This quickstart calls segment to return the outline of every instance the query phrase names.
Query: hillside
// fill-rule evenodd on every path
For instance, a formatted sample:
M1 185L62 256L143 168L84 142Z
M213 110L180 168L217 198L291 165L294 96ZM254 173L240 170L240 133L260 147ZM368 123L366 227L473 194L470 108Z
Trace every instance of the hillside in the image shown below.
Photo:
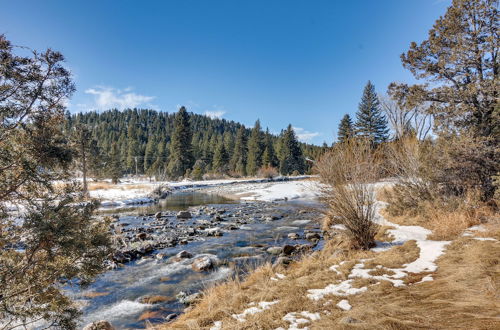
M175 113L171 113L145 109L129 109L124 111L112 110L101 112L94 111L67 115L66 131L71 132L77 125L84 125L91 133L92 137L97 143L99 158L111 155L113 142L117 145L119 159L123 167L123 174L142 174L157 175L163 171L170 159L170 146L175 123ZM191 143L195 166L201 167L201 175L212 170L217 147L223 144L227 154L227 160L231 163L229 170L237 173L236 166L232 161L236 146L238 131L243 128L244 134L244 151L249 152L249 141L252 129L246 128L242 124L224 119L214 118L189 112L189 127L192 137ZM261 157L266 148L272 148L269 164L277 168L280 164L280 157L281 141L280 136L272 135L268 130L260 133L259 147ZM311 144L299 143L304 158L317 159L325 149ZM304 172L310 172L310 163L305 161L306 167ZM96 166L97 174L102 171L102 166ZM246 167L246 156L242 166Z

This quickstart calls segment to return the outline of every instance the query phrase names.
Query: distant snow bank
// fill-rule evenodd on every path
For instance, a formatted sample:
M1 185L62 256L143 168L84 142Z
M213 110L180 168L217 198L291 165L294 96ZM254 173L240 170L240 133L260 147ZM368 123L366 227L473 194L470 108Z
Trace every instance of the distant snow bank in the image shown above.
M303 198L314 198L318 196L315 181L302 182L313 177L305 175L303 176L285 177L283 176L277 177L272 180L266 179L229 179L198 181L185 180L180 182L168 181L153 182L142 179L125 179L111 188L91 190L89 193L91 197L101 200L101 206L108 208L118 208L133 205L147 204L154 202L153 198L149 196L153 190L160 186L167 186L174 191L178 191L207 188L219 188L218 193L225 194L225 187L232 187L231 189L236 191L235 196L241 195L241 200L249 200L270 201Z

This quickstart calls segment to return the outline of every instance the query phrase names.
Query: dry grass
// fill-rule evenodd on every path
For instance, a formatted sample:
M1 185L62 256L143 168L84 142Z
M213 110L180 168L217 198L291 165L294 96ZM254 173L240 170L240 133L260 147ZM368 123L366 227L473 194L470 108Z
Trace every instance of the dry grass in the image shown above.
M118 189L125 190L140 189L144 189L151 188L151 186L146 184L131 184L119 185L108 182L103 181L101 182L89 182L88 185L88 190L90 191L97 190Z
M433 232L428 239L439 240L451 240L460 236L469 227L480 224L483 219L488 219L498 217L490 208L484 205L473 208L459 207L454 210L450 210L439 207L432 203L425 203L425 211L421 211L423 215L408 216L410 215L400 216L392 216L386 211L381 211L381 214L392 222L401 225L417 225L429 229Z
M319 301L310 300L307 296L307 289L322 288L338 280L345 280L353 267L361 259L372 259L365 262L367 269L379 264L391 268L397 268L417 258L419 249L413 240L385 252L377 253L370 251L347 251L335 253L342 244L340 236L328 241L325 249L304 258L287 269L274 269L268 264L254 271L244 282L234 280L207 290L203 299L193 308L173 323L158 327L165 329L208 329L217 321L223 321L223 329L274 329L278 327L288 328L290 324L282 319L287 313L305 311L321 313L321 319L305 325L313 329L492 329L500 327L498 316L499 304L500 267L499 263L500 247L499 242L479 241L462 236L447 247L446 253L437 261L438 270L431 274L435 280L430 282L418 283L425 274L416 274L408 277L404 282L412 284L398 289L386 281L377 282L372 279L355 279L353 287L369 286L369 291L358 295L343 297L330 295ZM231 315L243 312L251 302L270 301L281 300L268 310L247 317L247 322L237 322ZM335 305L345 297L353 307L351 311L343 311ZM277 271L286 275L285 279L277 281L269 280ZM374 269L373 275L391 274L389 269ZM347 325L341 320L348 316L360 322ZM333 265L338 265L342 261L346 261L338 268L340 275L328 268Z

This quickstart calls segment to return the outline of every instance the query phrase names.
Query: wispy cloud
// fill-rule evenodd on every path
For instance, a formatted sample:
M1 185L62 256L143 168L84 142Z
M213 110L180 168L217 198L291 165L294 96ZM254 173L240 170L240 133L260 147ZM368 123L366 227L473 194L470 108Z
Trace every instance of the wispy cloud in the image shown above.
M89 108L95 110L105 110L115 108L122 110L128 108L132 108L140 106L146 106L152 108L156 108L155 106L149 103L156 97L138 94L133 92L133 88L128 87L123 90L111 87L101 86L96 86L96 87L85 90L85 93L94 96L94 105Z
M216 118L220 118L227 112L220 110L216 110L214 111L205 111L204 114L205 115L213 119Z
M321 134L318 132L310 132L302 128L298 127L293 127L294 130L299 140L303 142L309 142L315 137L319 136Z

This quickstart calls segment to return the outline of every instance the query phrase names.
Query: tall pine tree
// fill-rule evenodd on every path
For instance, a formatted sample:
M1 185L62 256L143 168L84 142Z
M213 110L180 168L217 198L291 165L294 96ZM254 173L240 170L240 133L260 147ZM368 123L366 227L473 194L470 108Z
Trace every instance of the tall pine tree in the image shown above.
M265 134L264 143L264 151L262 157L262 164L265 166L277 167L278 165L278 161L273 143L271 135L269 132L269 129L267 129Z
M305 172L305 159L294 131L291 125L288 125L287 129L282 133L281 141L280 156L280 170L281 174L285 175L289 175L295 172L302 174Z
M191 168L193 164L192 145L191 141L192 137L189 120L189 115L184 107L182 106L177 113L175 117L174 128L171 140L170 149L170 155L168 167L168 175L173 178L178 178L184 175L187 170Z
M218 144L214 154L213 161L213 171L220 173L225 173L228 171L229 167L229 156L226 149L223 139L221 139Z
M239 129L237 133L236 138L235 145L231 161L231 166L233 171L238 174L244 176L246 175L247 151L247 140L245 127L242 125Z
M340 122L338 129L338 142L340 142L341 143L354 136L354 130L353 123L349 115L349 114L344 115L344 116Z
M113 183L117 184L123 173L122 162L120 158L120 151L116 142L113 142L111 146L111 151L109 156L109 160L107 165L106 168L107 175L111 178Z
M355 128L356 136L369 139L375 146L387 140L389 131L387 121L381 110L378 98L373 84L369 81L368 82L364 89L363 95L356 114L356 119Z
M247 175L255 175L259 169L262 165L263 142L263 138L259 119L257 120L251 133L248 143L248 150L247 163L246 167Z

